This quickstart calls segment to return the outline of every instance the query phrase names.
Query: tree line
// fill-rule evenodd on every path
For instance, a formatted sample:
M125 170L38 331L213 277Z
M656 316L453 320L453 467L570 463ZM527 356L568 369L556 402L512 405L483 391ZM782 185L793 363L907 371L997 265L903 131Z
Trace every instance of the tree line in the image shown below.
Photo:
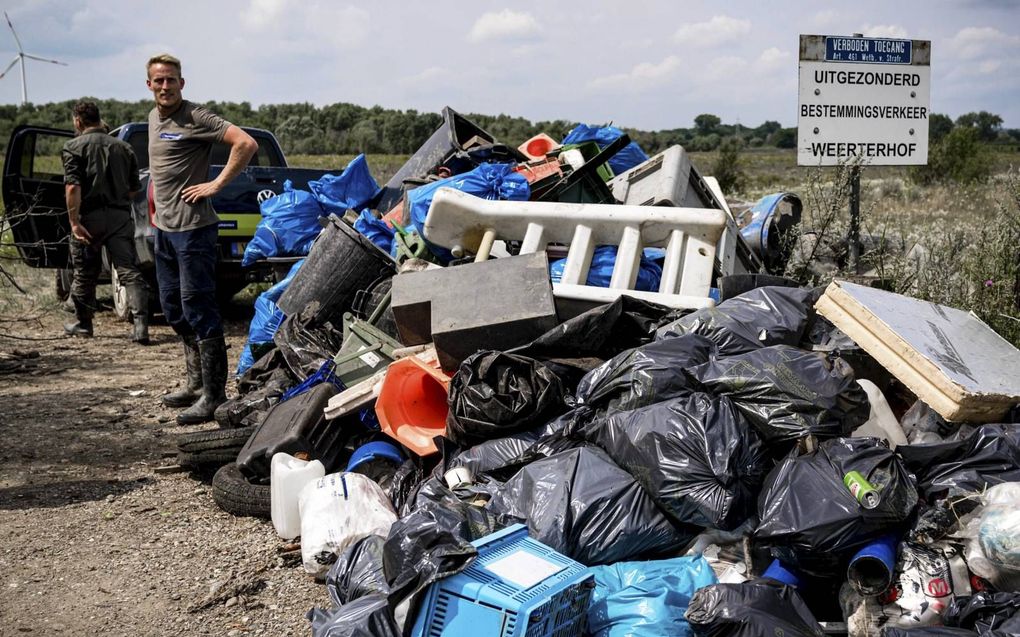
M206 106L233 123L272 131L288 154L412 154L441 124L441 114L339 103L319 107L309 103L263 105L254 109L249 102L207 102ZM797 128L785 128L777 121L767 121L755 127L723 123L718 116L706 113L695 117L692 127L652 131L623 128L647 153L653 154L678 143L690 151L714 151L725 142L737 141L741 147L796 148ZM505 143L517 145L541 131L560 139L578 122L559 120L532 122L524 118L501 114L496 116L464 113L466 117ZM12 129L21 123L69 130L73 100L37 105L0 105L0 145L5 146ZM973 129L975 136L983 142L1020 142L1020 129L1003 129L1001 116L981 111L960 116L955 121L945 115L933 113L928 121L933 144L957 127ZM105 121L112 126L134 121L144 121L152 107L151 100L129 101L96 99Z

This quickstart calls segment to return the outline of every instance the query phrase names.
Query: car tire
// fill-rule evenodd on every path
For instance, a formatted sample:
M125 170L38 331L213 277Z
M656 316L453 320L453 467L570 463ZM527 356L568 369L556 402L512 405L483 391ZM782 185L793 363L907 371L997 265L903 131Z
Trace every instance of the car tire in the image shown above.
M233 449L240 450L254 431L255 426L238 428L206 430L178 435L177 440L177 447L179 452L186 453L194 453L207 451Z
M236 464L232 462L221 467L214 476L212 482L212 496L217 505L226 512L236 516L245 516L271 519L270 485L253 484L245 478Z
M191 453L187 452L178 452L177 457L177 465L199 472L214 471L227 464L235 462L240 451L240 447L230 449L218 449L195 452Z

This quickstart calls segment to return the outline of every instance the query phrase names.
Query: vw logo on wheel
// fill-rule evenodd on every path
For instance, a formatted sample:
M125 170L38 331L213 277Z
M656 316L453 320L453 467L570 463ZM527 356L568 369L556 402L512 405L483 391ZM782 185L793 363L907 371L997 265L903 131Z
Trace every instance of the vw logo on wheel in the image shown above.
M277 195L273 190L268 189L264 189L257 193L257 202L260 204L273 197Z

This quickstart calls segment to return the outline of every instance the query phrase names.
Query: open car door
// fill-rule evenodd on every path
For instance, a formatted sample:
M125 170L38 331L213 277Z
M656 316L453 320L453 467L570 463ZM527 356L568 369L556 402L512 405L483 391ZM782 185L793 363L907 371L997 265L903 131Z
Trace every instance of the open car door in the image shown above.
M28 266L44 268L69 268L69 242L70 230L64 196L63 169L60 153L63 144L74 136L72 131L22 125L14 130L7 146L2 179L2 193L6 220L20 255Z

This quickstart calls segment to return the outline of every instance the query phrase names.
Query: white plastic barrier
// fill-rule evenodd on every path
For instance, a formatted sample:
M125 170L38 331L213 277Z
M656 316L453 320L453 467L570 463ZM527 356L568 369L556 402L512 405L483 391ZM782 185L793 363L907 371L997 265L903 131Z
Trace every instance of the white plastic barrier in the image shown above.
M486 260L495 239L521 240L521 254L543 251L549 243L568 244L569 248L561 282L553 285L555 297L607 303L624 294L673 307L694 309L713 306L714 302L709 296L716 246L728 218L723 210L621 205L501 201L485 200L453 189L441 188L435 194L423 228L424 235L431 242L450 249L456 257L473 252L478 260ZM659 292L638 292L633 289L637 279L642 251L646 247L664 247L666 252ZM594 250L597 245L617 245L618 253L609 289L585 285Z

